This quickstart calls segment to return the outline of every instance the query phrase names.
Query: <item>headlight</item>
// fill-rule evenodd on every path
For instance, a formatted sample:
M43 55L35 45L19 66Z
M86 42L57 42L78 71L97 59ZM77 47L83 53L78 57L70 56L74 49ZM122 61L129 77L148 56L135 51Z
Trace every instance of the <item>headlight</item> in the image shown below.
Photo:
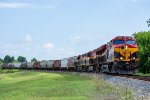
M131 60L136 60L134 59L138 58L138 52L133 52L135 53L131 54Z
M128 49L128 46L125 46L126 50Z
M130 60L135 60L137 58L134 57Z
M123 60L123 57L120 57L120 60Z

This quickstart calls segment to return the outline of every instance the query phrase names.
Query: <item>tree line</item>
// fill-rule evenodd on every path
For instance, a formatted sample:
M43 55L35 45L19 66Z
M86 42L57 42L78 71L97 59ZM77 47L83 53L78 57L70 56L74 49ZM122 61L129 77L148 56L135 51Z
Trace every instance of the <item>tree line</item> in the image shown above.
M0 58L0 64L5 63L19 62L21 63L22 62L27 62L27 61L26 57L20 56L19 56L16 60L14 56L7 55L3 58L4 59ZM31 59L31 62L36 62L37 60L38 59L35 58Z
M144 31L146 32L142 32L134 33L133 35L136 39L138 46L139 50L138 55L139 53L139 71L143 73L150 73L150 31ZM150 26L150 18L147 22L148 26L149 28Z

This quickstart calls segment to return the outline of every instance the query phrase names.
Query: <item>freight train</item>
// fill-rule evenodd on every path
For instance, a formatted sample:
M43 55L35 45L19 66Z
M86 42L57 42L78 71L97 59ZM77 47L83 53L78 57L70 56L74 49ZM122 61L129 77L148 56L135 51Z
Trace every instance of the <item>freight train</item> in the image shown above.
M95 72L100 73L105 72L110 73L127 74L131 74L136 73L136 72L138 69L138 47L135 38L134 38L130 36L118 36L116 37L106 44L103 45L98 48L88 52L81 55L71 57L58 60L41 61L35 62L31 62L15 63L11 63L3 64L2 67L4 69L10 68L27 69L38 69L57 70L64 70L82 72Z

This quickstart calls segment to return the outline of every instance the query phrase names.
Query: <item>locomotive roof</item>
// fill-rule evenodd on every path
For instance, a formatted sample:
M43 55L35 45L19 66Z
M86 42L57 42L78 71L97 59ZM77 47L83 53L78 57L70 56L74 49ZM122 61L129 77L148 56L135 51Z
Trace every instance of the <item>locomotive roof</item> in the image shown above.
M103 45L98 48L92 51L95 52L96 52L104 50L107 46L105 43L104 45Z
M135 40L135 38L131 36L116 36L116 37L111 40L115 40L118 39L123 40L127 40L127 39L131 40Z

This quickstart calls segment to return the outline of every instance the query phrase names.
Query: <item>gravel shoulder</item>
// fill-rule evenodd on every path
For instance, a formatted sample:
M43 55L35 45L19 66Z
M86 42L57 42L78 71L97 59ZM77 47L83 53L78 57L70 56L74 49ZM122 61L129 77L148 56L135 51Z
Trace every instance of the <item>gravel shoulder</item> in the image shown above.
M116 76L114 77L107 75L101 75L101 76L105 81L117 86L123 86L128 88L132 90L134 97L135 100L150 100L150 82L140 80L127 78L123 77Z
M85 75L91 78L93 78L94 75L97 75L95 76L99 78L97 79L103 79L104 81L109 83L119 88L120 87L124 87L130 89L132 91L134 98L134 100L150 100L150 82L146 81L145 81L134 79L124 77L114 76L101 74L85 73L73 73L76 74L81 75Z

